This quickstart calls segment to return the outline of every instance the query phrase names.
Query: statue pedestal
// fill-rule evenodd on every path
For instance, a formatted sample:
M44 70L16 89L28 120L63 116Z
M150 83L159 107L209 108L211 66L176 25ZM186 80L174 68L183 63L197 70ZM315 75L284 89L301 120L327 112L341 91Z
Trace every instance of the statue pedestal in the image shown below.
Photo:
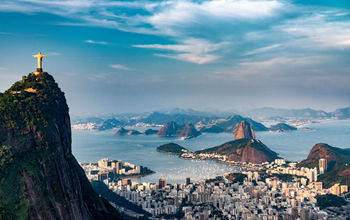
M35 72L32 72L33 74L37 76L38 75L43 72L42 69L43 68L37 68Z

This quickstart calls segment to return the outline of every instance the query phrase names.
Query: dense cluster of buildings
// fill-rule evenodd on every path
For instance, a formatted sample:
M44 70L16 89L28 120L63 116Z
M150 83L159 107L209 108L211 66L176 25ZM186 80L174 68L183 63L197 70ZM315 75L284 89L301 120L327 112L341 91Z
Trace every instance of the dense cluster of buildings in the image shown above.
M319 174L324 174L327 170L327 159L321 158L319 160L318 167L311 168L303 167L296 167L297 163L289 163L286 166L286 162L282 159L277 159L273 162L269 163L265 163L266 171L267 174L287 174L299 177L301 183L305 185L307 183L315 185L317 189L322 190L322 182L317 182L317 178ZM335 184L325 192L336 195L340 195L344 193L348 192L348 186L346 185Z
M208 159L221 161L224 162L226 161L227 157L226 155L222 155L213 153L202 153L186 152L181 154L181 158L188 159L209 160Z
M124 162L120 160L111 160L107 158L103 158L98 161L98 163L80 163L81 166L84 170L88 179L91 181L92 180L101 181L108 180L108 179L111 175L114 176L121 175L125 176L132 175L137 175L141 173L141 166L137 166L133 164L128 162Z
M283 159L277 159L273 162L269 163L260 164L259 167L266 167L265 172L249 171L242 172L245 176L244 181L239 182L229 174L224 175L221 179L206 180L196 183L191 183L188 177L185 184L166 184L166 180L160 178L159 183L133 182L125 179L114 182L109 182L108 187L117 194L140 206L155 217L178 217L186 219L274 219L334 219L334 213L328 213L319 209L316 205L316 196L330 193L338 195L348 192L348 188L344 185L342 186L336 185L329 189L324 189L321 182L317 182L317 169L301 168L297 168L295 163L291 163L287 164ZM273 175L275 174L288 174L293 175L292 179L284 180ZM346 218L346 214L336 213L339 219ZM318 164L323 167L323 161Z

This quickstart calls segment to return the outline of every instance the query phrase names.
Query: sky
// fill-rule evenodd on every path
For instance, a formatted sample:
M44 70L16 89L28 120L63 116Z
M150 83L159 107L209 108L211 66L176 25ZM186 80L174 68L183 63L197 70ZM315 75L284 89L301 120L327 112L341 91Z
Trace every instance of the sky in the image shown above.
M350 105L350 1L346 0L224 0L140 1L82 0L2 0L0 6L0 91L3 92L22 76L34 71L36 67L36 61L32 56L40 51L48 56L43 61L43 69L53 75L66 95L71 114L82 116L113 113L144 112L177 107L201 110L215 109L220 110L243 110L261 107L294 108L312 108L330 111Z

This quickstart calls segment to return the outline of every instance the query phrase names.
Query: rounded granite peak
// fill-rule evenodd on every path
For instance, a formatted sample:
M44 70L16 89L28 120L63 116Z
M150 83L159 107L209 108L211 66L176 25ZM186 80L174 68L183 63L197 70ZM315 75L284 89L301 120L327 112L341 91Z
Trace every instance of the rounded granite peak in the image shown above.
M242 121L238 124L237 125L234 137L235 140L242 139L255 139L255 135L253 130L250 124L245 121Z

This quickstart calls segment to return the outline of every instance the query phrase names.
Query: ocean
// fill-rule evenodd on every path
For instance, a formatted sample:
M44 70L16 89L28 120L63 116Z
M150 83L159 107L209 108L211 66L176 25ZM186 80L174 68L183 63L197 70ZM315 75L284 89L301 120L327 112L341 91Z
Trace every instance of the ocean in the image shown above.
M227 172L232 172L238 170L235 167L213 161L200 161L180 159L176 156L155 151L157 147L165 143L174 142L192 151L217 146L233 139L234 134L222 133L217 134L211 133L204 133L199 137L186 140L181 140L178 138L171 138L159 137L154 135L148 136L141 135L133 136L117 136L113 133L117 130L99 131L86 131L72 130L72 147L73 153L79 162L96 162L102 158L117 159L148 167L157 173L145 177L137 178L138 181L157 182L159 178L165 178L167 182L176 183L184 183L186 177L190 177L192 181L198 181L203 179L217 176ZM336 121L317 123L303 126L309 128L288 132L256 132L256 138L260 140L270 148L279 154L279 156L292 161L299 161L306 158L312 146L318 143L326 143L332 146L344 148L350 148L350 120ZM143 130L143 128L135 128L139 130Z

